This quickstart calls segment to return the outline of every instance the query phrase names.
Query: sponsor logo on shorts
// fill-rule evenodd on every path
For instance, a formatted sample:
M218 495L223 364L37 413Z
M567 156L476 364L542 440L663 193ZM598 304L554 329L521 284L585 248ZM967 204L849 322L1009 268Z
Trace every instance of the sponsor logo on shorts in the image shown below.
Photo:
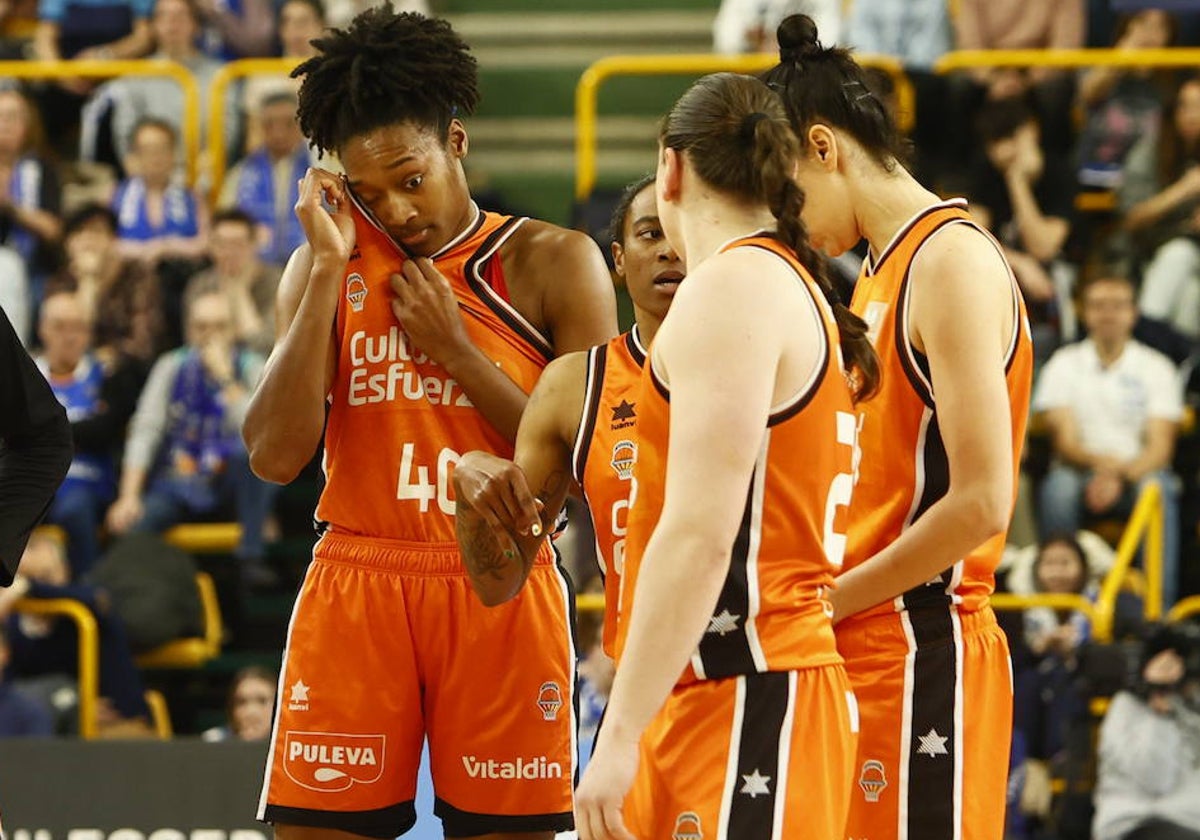
M291 711L309 711L309 702L308 693L311 687L303 683L299 678L291 687L288 708Z
M493 759L480 759L473 755L462 757L462 763L469 777L475 779L500 780L520 779L529 780L560 779L564 776L561 763L548 760L545 756L537 756L529 759L517 758L513 761L500 761Z
M672 836L673 840L703 840L704 836L699 815L694 812L681 812L677 817L674 831Z
M867 802L878 802L881 794L888 784L883 763L877 760L872 759L864 762L861 769L858 784L864 795Z
M537 699L537 704L541 711L545 721L555 721L559 711L563 704L562 695L559 685L553 681L546 681L541 685Z
M287 776L298 785L307 789L323 792L337 792L346 790L354 784L372 784L380 779L383 771L385 735L373 735L288 731L285 736L284 770Z
M633 441L621 440L614 445L611 462L613 468L619 479L626 480L632 479L634 466L637 456L637 446Z

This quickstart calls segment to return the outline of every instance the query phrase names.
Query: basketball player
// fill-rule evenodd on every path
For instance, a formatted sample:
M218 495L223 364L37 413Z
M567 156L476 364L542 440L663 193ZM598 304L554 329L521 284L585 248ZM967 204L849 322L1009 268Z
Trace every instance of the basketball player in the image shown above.
M513 462L482 451L467 453L456 469L457 527L464 564L481 599L488 604L500 603L517 594L549 526L555 521L571 478L581 487L593 519L597 551L605 586L604 653L613 656L633 463L636 458L637 392L645 355L683 278L683 264L663 235L657 214L653 175L628 186L616 208L610 229L614 265L633 299L636 321L632 330L586 352L565 355L546 367L522 418ZM529 490L538 486L541 509Z
M798 15L784 20L778 31L781 61L765 78L783 97L802 147L797 177L808 196L804 218L816 247L836 256L866 237L870 247L850 307L868 323L881 363L882 391L861 406L861 461L850 513L845 565L832 594L840 646L862 713L857 779L846 836L876 840L999 840L1003 832L1012 699L1008 649L988 603L1014 500L1030 392L1032 353L1023 301L998 244L972 220L962 200L943 201L915 181L902 165L898 134L887 112L866 87L863 73L845 50L821 48L812 20Z
M856 423L847 370L853 371L864 397L876 387L877 367L862 321L836 303L800 220L803 196L790 176L798 150L779 99L756 79L728 73L701 78L676 104L661 129L657 189L662 227L690 270L651 349L637 397L638 441L617 645L617 673L605 721L576 798L580 839L694 836L765 840L781 837L841 840L848 803L855 741L853 699L837 652L825 594L841 561L845 515L853 480Z
M292 258L280 288L278 341L246 419L244 433L256 472L279 483L292 479L317 447L329 403L325 445L325 486L317 510L322 532L291 619L267 777L259 812L285 840L398 836L413 825L416 775L424 737L429 740L437 812L448 836L548 837L571 825L573 652L567 627L572 595L548 549L536 559L522 600L486 611L470 591L454 538L452 470L461 452L481 448L508 456L528 392L551 357L604 342L615 333L615 305L605 264L590 238L540 222L482 213L470 199L462 166L468 140L462 121L477 101L475 59L447 24L383 5L315 42L317 55L300 66L299 125L316 148L339 156L347 179L311 169L303 180L296 209L309 243ZM502 680L479 680L484 662L504 674Z

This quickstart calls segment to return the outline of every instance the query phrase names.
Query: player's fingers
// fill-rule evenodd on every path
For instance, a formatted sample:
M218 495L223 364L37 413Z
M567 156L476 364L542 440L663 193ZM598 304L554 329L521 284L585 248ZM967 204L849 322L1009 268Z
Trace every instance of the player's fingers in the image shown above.
M625 826L621 808L622 803L619 799L605 805L603 812L606 834L615 840L636 840Z
M529 513L521 502L518 493L518 485L524 486L525 482L522 474L510 472L496 478L496 485L498 501L503 506L505 516L512 528L512 533L525 535L530 533L530 518ZM526 496L529 490L524 487Z
M603 836L594 820L595 815L592 804L587 801L577 803L576 812L576 825L580 840L603 840ZM602 829L602 824L598 827Z
M519 511L518 522L520 526L520 533L530 534L535 537L542 536L542 527L539 503L530 490L524 473L516 470L511 483L514 498Z

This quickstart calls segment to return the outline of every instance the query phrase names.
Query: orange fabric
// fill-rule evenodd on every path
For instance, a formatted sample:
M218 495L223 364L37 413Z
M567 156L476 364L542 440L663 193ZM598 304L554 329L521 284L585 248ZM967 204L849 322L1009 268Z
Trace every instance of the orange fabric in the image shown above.
M757 236L734 241L727 248L763 248L785 260L808 291L823 325L824 359L813 384L774 411L763 431L762 450L754 471L741 528L733 546L730 569L708 629L680 682L768 671L786 671L840 662L824 596L840 557L852 479L856 419L841 364L837 325L821 292L791 251L771 237ZM639 448L626 546L626 564L617 645L618 655L623 648L640 561L663 508L671 404L666 390L647 363L637 400Z
M571 811L575 726L573 704L574 650L566 627L572 605L568 584L548 551L539 556L519 597L501 607L485 608L470 589L457 552L432 553L420 545L328 533L318 542L290 624L271 748L265 817L285 823L328 825L375 836L396 836L405 826L386 823L376 833L365 830L383 811L406 805L413 799L423 737L428 733L436 798L466 813L490 815L567 815ZM324 813L326 821L312 822L295 811ZM522 649L521 668L510 668L514 646Z
M904 614L899 621L888 615L857 624L855 632L838 636L849 677L860 706L861 727L846 837L853 838L931 840L999 840L1003 838L1013 698L1007 641L989 608L969 613L953 608L937 612L949 633L918 651L910 639L931 616L925 611Z
M339 350L325 440L326 484L317 508L317 517L343 532L446 545L454 543L452 469L464 452L479 448L511 459L513 446L491 427L453 378L411 344L389 306L394 296L388 281L407 259L396 244L355 206L357 241L345 274L345 294L340 298L335 329ZM474 226L432 258L435 266L449 279L471 340L528 394L551 355L551 348L483 279L483 267L522 220L481 212Z
M851 309L867 321L880 361L882 390L872 399L860 404L861 420L859 443L862 455L851 505L845 570L860 565L897 539L904 530L945 493L949 482L948 464L937 424L937 413L926 360L908 341L909 274L913 259L932 235L950 224L968 224L988 236L974 225L962 201L934 205L910 222L872 266L866 265L855 289ZM994 588L994 573L1004 548L1004 535L999 535L972 552L946 574L945 585L917 589L908 597L961 604L966 611L981 609ZM1015 498L1031 390L1032 346L1025 307L1014 279L1013 288L1017 329L1007 371L1013 451L1012 475ZM851 622L872 615L896 612L904 607L904 597L863 612Z
M845 840L844 827L851 794L856 723L853 700L843 668L837 665L790 672L777 672L706 681L676 688L642 737L638 771L623 810L627 826L637 838L688 840L725 837L743 840L802 837L808 840Z
M636 329L589 351L588 378L585 393L585 406L573 455L574 476L582 487L593 520L598 558L604 578L605 610L602 639L603 649L611 658L614 654L629 510L629 493L638 449L636 406L645 353Z

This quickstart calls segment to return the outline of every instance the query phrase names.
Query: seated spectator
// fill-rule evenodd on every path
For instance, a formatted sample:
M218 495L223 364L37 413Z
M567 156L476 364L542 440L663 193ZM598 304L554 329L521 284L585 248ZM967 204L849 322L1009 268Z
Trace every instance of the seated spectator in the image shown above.
M264 144L236 165L226 179L220 202L222 206L236 207L250 216L257 224L262 258L269 263L283 267L295 249L306 241L294 209L298 199L298 186L310 164L309 150L296 120L297 101L294 95L285 92L272 95L264 101L256 118Z
M202 257L206 244L203 234L207 225L204 206L190 190L174 181L175 167L176 133L171 124L155 118L144 118L131 133L131 154L137 173L118 184L112 203L118 222L117 232L123 254L153 264L163 260Z
M43 352L36 362L68 414L76 452L67 475L56 495L46 521L61 526L68 536L68 552L73 578L82 578L91 570L99 554L97 531L105 511L116 495L115 455L123 441L127 424L134 411L142 379L133 365L110 350L98 355L90 352L90 323L79 296L61 291L47 298L42 308L38 330Z
M47 276L53 267L54 252L63 230L60 217L61 187L57 173L42 154L40 121L31 104L20 91L0 89L0 243L15 250L25 262L28 276L34 284L33 301L35 308L40 303L41 291Z
M152 119L171 126L176 155L171 164L180 166L175 175L182 174L183 148L180 138L185 107L183 89L171 77L130 76L117 79L97 91L84 116L86 135L84 141L85 156L96 157L102 139L94 136L105 113L111 111L111 139L118 162L128 170L139 167L126 161L135 152L133 139L137 128ZM214 76L221 67L221 62L202 53L196 45L201 25L200 14L193 0L155 0L152 25L157 48L150 58L175 61L185 67L197 81L201 103L200 136L207 139L208 90ZM228 98L225 111L225 149L231 149L237 133L237 110L233 98Z
M273 487L252 475L240 431L249 399L263 369L263 357L235 346L232 311L226 294L209 290L190 299L185 316L187 344L161 357L153 368L138 403L127 442L117 500L106 514L109 529L118 535L132 529L160 533L179 522L217 515L232 506L243 531L236 551L246 583L272 586L277 578L264 562L263 527L273 499Z
M1152 143L1156 136L1169 79L1149 68L1098 66L1084 72L1079 80L1078 100L1087 111L1087 121L1079 142L1079 181L1083 186L1111 189L1121 186L1126 157L1139 139L1148 137ZM1113 47L1125 50L1157 49L1174 44L1177 25L1173 17L1162 9L1146 9L1120 17L1117 26Z
M122 258L117 237L117 217L111 210L97 203L80 207L64 225L66 267L48 283L47 296L63 291L77 294L92 326L92 343L98 353L132 357L147 371L159 352L163 330L163 325L158 288L153 276L144 264Z
M203 740L210 742L237 740L244 741L259 741L267 739L271 733L271 725L277 690L277 676L260 666L250 666L237 672L230 687L226 705L227 724L209 729L202 733Z
M1041 487L1039 524L1043 538L1077 531L1085 517L1127 515L1143 484L1157 480L1162 490L1164 513L1163 566L1163 602L1168 608L1176 598L1179 577L1177 497L1176 482L1169 469L1182 410L1182 388L1176 368L1167 358L1131 338L1137 316L1133 286L1127 277L1112 271L1100 271L1081 289L1082 315L1089 338L1058 350L1045 365L1036 384L1032 407L1043 415L1050 432L1054 461Z
M758 52L777 53L776 31L781 21L792 14L802 13L808 15L816 23L821 43L828 46L839 43L842 19L842 3L838 0L722 0L713 25L714 52L727 55Z
M269 56L274 45L275 31L272 0L194 0L203 22L202 43L205 53L222 62L245 58Z
M12 613L11 605L20 598L45 599L65 598L79 601L91 611L97 622L99 631L99 692L104 701L98 711L99 731L137 735L152 735L147 722L151 716L144 700L144 689L121 622L111 610L107 593L93 586L72 582L63 547L51 536L35 533L29 542L21 561L16 579L9 590L0 591L0 620L6 621L10 651L7 678L19 679L60 673L78 677L78 639L75 624L66 617Z
M1184 663L1193 655L1193 643L1175 628L1167 627L1154 634L1147 642L1135 684L1113 696L1100 731L1093 836L1096 840L1200 840L1200 704L1194 674L1187 674Z
M1140 254L1150 256L1143 272L1139 306L1144 316L1168 324L1179 333L1193 340L1200 339L1200 237L1200 78L1192 78L1181 84L1170 112L1171 122L1162 129L1161 138L1145 137L1129 154L1120 204L1125 212L1125 226L1134 237L1134 244Z
M279 7L277 23L283 58L299 61L312 57L317 52L311 43L323 34L327 26L325 7L320 0L286 0ZM263 132L256 117L264 107L267 99L279 94L290 94L297 97L302 80L283 75L262 75L248 76L245 80L241 100L246 135L244 147L247 151L257 149L263 142Z
M10 659L10 652L5 625L0 622L0 738L50 736L54 734L53 717L50 710L22 693L5 678L5 671Z
M218 290L227 297L233 316L235 341L266 356L274 345L274 302L282 271L279 267L263 264L256 251L256 229L253 219L239 209L219 211L214 215L211 228L209 256L213 266L191 277L184 294L185 302L206 291Z
M1087 558L1083 549L1074 537L1058 535L1045 540L1039 548L1033 571L1035 591L1039 593L1083 595L1093 601L1100 591L1098 583L1090 579ZM1040 657L1051 656L1066 664L1072 661L1079 646L1090 638L1091 629L1090 620L1085 613L1078 611L1062 611L1044 607L1025 610L1024 617L1026 642L1034 655Z
M1074 200L1074 180L1064 160L1048 159L1039 144L1039 125L1032 112L1018 98L990 103L979 112L977 128L982 148L971 169L971 182L968 192L972 202L972 213L997 237L1025 295L1031 320L1036 354L1041 361L1055 348L1060 337L1059 317L1069 304L1069 295L1059 289L1054 276L1070 232Z

